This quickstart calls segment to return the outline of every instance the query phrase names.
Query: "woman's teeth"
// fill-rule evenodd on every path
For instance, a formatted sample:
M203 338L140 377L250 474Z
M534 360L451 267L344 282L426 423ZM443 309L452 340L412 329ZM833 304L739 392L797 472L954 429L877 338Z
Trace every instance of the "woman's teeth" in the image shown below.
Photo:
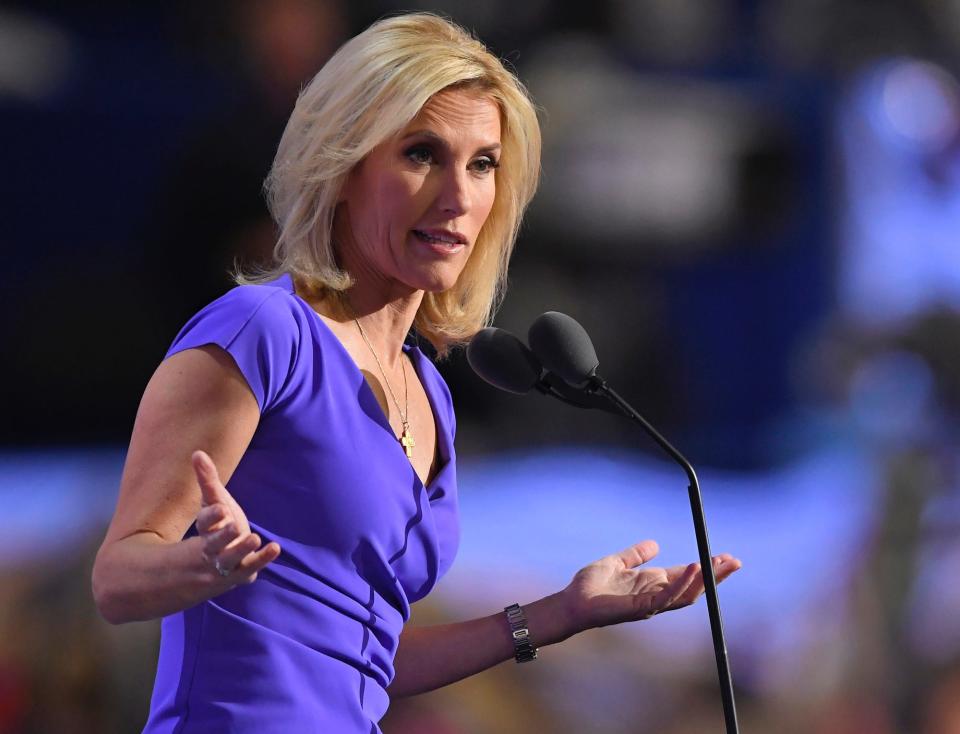
M441 244L451 248L456 247L459 243L451 238L439 236L434 236L418 230L414 230L414 233L423 240L432 244Z

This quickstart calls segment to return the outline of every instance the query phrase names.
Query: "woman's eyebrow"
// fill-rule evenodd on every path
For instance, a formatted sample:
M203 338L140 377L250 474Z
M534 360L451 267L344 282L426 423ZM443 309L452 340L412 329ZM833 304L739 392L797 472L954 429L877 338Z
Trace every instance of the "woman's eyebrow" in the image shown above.
M444 137L429 129L421 129L411 131L403 135L401 139L403 141L416 137L429 139L432 142L445 149L449 149L450 145ZM499 151L502 147L500 141L497 141L477 147L477 152L492 152Z

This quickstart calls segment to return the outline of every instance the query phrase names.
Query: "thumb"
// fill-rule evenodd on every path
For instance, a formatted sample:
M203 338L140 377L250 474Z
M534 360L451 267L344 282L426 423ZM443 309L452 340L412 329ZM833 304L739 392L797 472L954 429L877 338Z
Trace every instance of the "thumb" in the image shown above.
M217 468L207 453L201 450L197 450L193 453L191 458L194 470L201 490L202 504L206 506L221 502L228 502L231 497L220 480Z

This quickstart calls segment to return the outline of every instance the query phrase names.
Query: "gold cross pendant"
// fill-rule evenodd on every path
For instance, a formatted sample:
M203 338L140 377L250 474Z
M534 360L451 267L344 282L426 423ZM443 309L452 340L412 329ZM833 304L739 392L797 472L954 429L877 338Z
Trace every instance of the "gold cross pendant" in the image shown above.
M415 443L407 425L405 423L400 440L400 442L404 448L406 454L408 458L413 458L413 450Z

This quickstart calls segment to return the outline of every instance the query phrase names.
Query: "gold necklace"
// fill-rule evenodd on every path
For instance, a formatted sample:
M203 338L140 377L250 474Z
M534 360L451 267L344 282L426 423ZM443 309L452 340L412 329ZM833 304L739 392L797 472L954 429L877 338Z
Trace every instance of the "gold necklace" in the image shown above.
M409 403L408 398L408 389L405 365L401 364L404 381L405 408L401 409L400 405L386 376L385 371L372 345L366 335L358 319L353 317L361 336L374 357L390 395L399 412L403 428L399 440L408 458L412 458L415 445L409 425L408 416Z

